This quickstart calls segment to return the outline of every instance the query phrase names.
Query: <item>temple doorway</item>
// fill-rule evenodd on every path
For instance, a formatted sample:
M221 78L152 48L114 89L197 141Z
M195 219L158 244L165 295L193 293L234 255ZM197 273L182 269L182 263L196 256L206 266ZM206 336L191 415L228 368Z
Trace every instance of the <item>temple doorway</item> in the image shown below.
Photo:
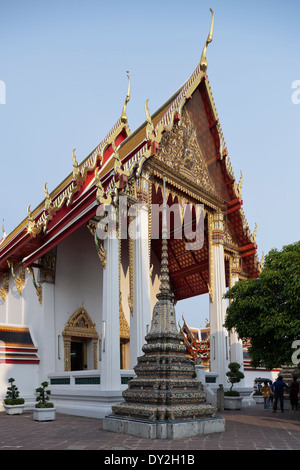
M71 371L82 370L87 369L88 367L87 354L87 340L82 339L71 339Z
M125 338L120 338L120 369L128 369L129 367L129 347L128 349L129 343L129 339Z
M95 328L95 325L82 305L70 318L62 334L64 342L64 366L65 371L91 369L97 369L97 346L99 338Z

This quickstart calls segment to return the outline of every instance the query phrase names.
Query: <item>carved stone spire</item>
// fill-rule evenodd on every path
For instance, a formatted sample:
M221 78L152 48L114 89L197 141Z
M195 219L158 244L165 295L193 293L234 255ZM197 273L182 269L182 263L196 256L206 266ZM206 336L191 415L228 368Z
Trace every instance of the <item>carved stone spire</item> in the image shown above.
M167 228L166 213L167 207L166 198L165 177L163 177L163 202L162 225L162 249L160 285L160 294L156 294L158 299L167 299L171 300L172 298L169 275L168 253L167 232Z

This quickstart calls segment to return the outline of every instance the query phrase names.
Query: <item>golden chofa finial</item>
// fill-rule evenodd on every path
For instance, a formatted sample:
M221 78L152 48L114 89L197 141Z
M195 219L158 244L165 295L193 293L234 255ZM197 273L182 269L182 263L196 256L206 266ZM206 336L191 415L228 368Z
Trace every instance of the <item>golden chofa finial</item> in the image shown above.
M51 208L52 202L52 201L47 188L47 183L44 184L45 201L45 210L49 210Z
M149 136L153 133L154 129L154 125L153 125L149 111L148 104L149 99L147 99L145 103L146 122L147 123L146 128L146 138L149 139Z
M35 221L32 215L32 213L30 209L30 206L27 207L28 221L27 232L30 233L34 234L35 228Z
M255 229L254 230L253 237L254 243L256 243L257 231L257 224L255 224Z
M242 190L243 174L241 170L240 179L237 187L239 195L241 198L242 196Z
M0 237L0 244L1 246L2 241L3 243L6 237L6 234L4 226L4 218L2 221L2 229L3 235L1 239Z
M127 106L128 101L129 103L130 97L130 80L129 71L127 71L128 83L128 89L127 94L123 108L121 116L121 122L125 124L127 124L128 121L127 116L126 110Z
M96 166L94 175L95 177L95 185L97 189L96 194L96 198L98 203L101 204L103 201L103 197L105 192L102 184L101 181L97 167Z
M201 58L200 63L200 67L201 71L206 72L207 68L207 64L206 53L207 47L210 42L212 42L213 36L214 17L214 13L212 9L210 7L210 9L212 16L211 25L208 37L207 38L205 45L203 49Z
M78 163L76 159L75 150L76 150L75 147L72 151L72 156L73 166L74 168L78 168Z
M79 176L79 174L80 172L78 163L76 159L75 152L76 149L74 148L72 152L73 169L73 178L76 180Z

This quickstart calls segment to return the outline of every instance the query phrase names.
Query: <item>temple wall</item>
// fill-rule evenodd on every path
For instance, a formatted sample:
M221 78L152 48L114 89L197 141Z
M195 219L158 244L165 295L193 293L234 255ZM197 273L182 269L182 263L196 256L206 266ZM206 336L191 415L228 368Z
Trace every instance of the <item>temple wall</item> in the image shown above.
M25 270L25 283L22 290L22 295L18 292L12 275L9 278L9 290L5 302L0 298L0 325L18 327L28 327L34 344L37 348L39 343L38 327L41 311L41 307L37 297L35 291L32 281L32 276ZM39 386L39 365L27 363L24 364L0 363L0 398L4 397L8 386L8 379L12 377L15 379L15 385L19 388L20 397L25 398L26 401L34 399L34 390ZM2 406L2 400L0 400L0 410ZM42 344L42 340L39 342Z
M9 321L7 321L8 307L8 297L4 302L0 296L0 324L5 324Z
M102 275L103 269L100 261L91 235L85 226L83 226L57 246L56 276L54 297L55 325L55 341L61 343L55 348L60 350L60 357L56 352L55 368L58 372L64 370L64 347L62 333L68 321L74 312L80 308L83 302L84 307L91 319L95 323L97 334L101 337L102 308ZM92 369L90 357L88 357L88 368ZM98 361L98 369L100 365Z
M121 247L121 261L120 280L121 286L120 288L122 305L123 311L127 322L130 328L132 316L130 312L129 304L130 290L130 272L129 248L129 244L128 239L123 239ZM130 360L130 347L129 342L123 345L124 361L124 368L129 370Z
M130 294L129 283L129 266L128 239L124 239L122 242L122 255L121 262L122 260L121 279L120 278L121 286L122 306L127 321L130 325L130 312L128 299Z

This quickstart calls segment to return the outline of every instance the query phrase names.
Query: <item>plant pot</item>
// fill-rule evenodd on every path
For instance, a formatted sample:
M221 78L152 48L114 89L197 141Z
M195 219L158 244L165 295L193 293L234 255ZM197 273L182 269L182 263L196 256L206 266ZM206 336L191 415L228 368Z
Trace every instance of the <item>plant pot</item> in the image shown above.
M34 420L37 421L51 421L55 419L55 417L56 409L52 407L53 408L34 408L33 417Z
M242 405L242 401L243 397L241 396L224 396L224 409L231 410L237 410L241 409Z
M253 395L253 399L255 400L256 404L262 404L264 403L264 399L263 396L259 395Z
M11 415L22 414L25 406L25 404L11 405L6 405L4 404L3 406L7 414Z

